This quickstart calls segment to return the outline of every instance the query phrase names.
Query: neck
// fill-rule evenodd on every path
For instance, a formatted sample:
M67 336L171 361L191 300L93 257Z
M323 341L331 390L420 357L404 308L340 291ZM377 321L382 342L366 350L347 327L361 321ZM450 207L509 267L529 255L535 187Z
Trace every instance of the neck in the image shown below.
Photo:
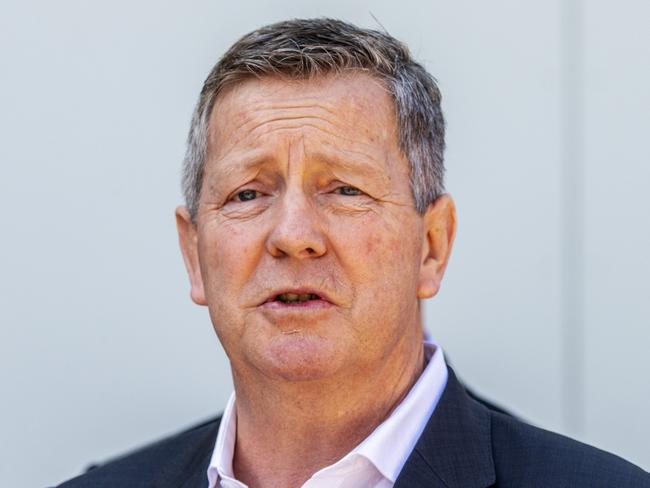
M290 382L273 380L262 376L256 376L254 381L233 371L237 402L237 435L233 466L236 477L250 487L300 486L318 470L335 462L349 452L371 433L403 399L421 374L424 364L421 328L412 338L406 335L390 356L371 371L359 371L317 381Z

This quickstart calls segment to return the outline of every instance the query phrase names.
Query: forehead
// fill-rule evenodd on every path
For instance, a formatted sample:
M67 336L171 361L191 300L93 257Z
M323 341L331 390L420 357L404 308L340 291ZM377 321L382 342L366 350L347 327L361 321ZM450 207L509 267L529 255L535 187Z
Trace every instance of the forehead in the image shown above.
M267 77L247 80L228 89L219 95L212 112L209 125L208 154L211 161L225 159L232 152L268 149L290 133L297 137L307 136L324 144L330 144L336 148L371 153L379 151L399 152L398 146L394 103L386 87L376 78L361 72L352 72L343 74L332 74L305 80L297 80L278 77Z

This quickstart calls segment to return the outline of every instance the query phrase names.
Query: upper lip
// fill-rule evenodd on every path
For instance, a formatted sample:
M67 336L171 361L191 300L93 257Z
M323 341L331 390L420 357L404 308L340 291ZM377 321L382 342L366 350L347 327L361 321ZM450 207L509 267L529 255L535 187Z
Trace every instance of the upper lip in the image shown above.
M306 287L298 287L292 288L288 287L286 288L279 288L272 291L266 298L262 303L262 304L270 302L275 301L278 296L282 294L289 293L300 295L309 294L317 295L321 299L328 302L333 303L328 294L323 291L316 288Z

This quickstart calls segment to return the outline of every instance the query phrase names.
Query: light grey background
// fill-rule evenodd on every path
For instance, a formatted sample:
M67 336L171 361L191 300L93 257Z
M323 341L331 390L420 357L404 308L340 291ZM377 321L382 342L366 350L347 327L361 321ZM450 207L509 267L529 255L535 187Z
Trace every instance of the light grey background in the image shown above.
M467 1L295 2L124 1L100 2L6 0L0 8L0 162L0 205L3 211L0 262L0 486L35 487L56 483L99 461L215 414L222 408L231 386L227 361L213 333L206 311L193 305L176 240L173 209L180 202L179 171L191 111L205 75L226 47L242 34L262 24L289 17L330 15L376 28L375 16L392 34L405 41L440 81L448 124L448 187L458 205L460 224L455 250L441 294L426 305L427 325L465 381L481 393L540 426L577 436L650 469L650 367L649 218L650 151L647 143L650 124L650 4L642 0Z

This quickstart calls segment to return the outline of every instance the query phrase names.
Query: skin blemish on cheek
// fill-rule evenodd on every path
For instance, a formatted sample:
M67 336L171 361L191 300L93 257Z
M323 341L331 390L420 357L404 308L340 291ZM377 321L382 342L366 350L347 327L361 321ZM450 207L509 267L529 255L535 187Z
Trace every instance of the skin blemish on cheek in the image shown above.
M366 247L365 251L369 254L373 252L376 248L381 246L383 244L383 240L381 237L375 236L371 236L366 242Z
M227 235L231 238L235 238L241 236L243 231L242 230L239 226L235 225L231 222L226 222L223 229Z

